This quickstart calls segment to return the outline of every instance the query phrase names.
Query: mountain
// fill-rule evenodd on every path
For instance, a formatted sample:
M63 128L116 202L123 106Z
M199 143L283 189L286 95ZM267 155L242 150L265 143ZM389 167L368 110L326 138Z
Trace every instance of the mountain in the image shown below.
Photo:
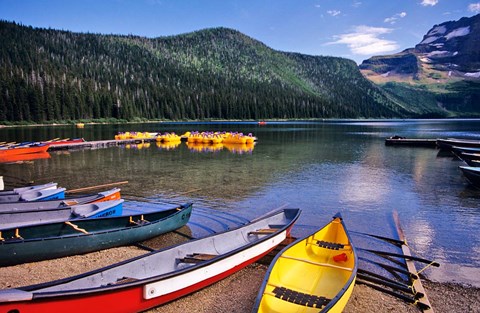
M279 118L384 118L415 116L418 112L407 110L381 88L364 78L353 61L341 58L314 56L275 51L262 43L235 30L224 28L207 29L176 36L153 38L82 33L28 27L5 21L0 22L0 121L60 121L84 119L107 119L111 118L131 120L156 119L256 119Z
M432 27L424 36L421 42L414 47L392 55L376 56L362 62L359 67L363 75L372 81L380 85L395 98L399 101L410 104L409 110L414 110L415 106L421 110L447 116L470 115L479 115L480 109L480 14L469 18L465 17L457 21L449 21ZM417 94L421 94L420 99Z

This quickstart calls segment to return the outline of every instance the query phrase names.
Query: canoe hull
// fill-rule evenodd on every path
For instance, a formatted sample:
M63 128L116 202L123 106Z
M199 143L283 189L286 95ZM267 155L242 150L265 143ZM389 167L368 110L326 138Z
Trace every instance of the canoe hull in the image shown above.
M350 297L356 280L357 264L357 257L349 236L339 214L331 222L321 229L288 245L275 257L270 266L258 294L254 307L253 312L271 313L296 312L342 312Z
M2 235L5 240L0 242L0 266L7 266L80 254L131 244L149 239L164 233L180 228L187 223L191 214L192 204L182 205L180 210L171 209L171 210L147 214L116 217L80 219L70 221L77 229L63 222L21 227L17 229L7 229L2 231ZM129 223L131 218L137 224ZM142 219L150 222L141 222ZM87 233L82 233L84 229Z
M460 166L460 168L466 179L475 187L480 189L480 167L474 167Z
M299 210L291 210L283 220L278 213L256 221L237 229L194 240L115 264L105 268L55 282L14 289L13 292L18 291L24 299L16 298L0 291L0 311L17 310L24 313L33 312L50 312L91 311L98 307L103 312L137 312L161 305L210 285L236 272L259 259L267 254L286 237L294 223L298 218ZM185 267L180 267L178 259L193 251L220 248L219 255L211 259ZM116 277L124 277L126 272L134 277L140 273L144 273L146 267L155 272L160 271L156 276L148 276L139 280L134 279L125 283L108 283L114 281ZM257 229L257 224L263 227L270 227L267 221L287 223L274 231L263 235L254 235L249 239L251 231ZM92 282L99 278L103 281L94 284L103 286L87 288L84 283ZM242 238L241 242L234 242L227 239ZM75 285L83 285L84 291ZM161 269L155 264L162 264Z
M35 146L30 146L13 148L5 149L0 149L0 156L3 157L18 155L24 154L39 153L46 153L49 147L48 145L37 145Z

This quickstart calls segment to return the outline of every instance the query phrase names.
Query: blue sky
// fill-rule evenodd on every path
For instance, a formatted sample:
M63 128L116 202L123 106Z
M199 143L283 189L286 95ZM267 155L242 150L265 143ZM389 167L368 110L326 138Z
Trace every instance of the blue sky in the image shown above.
M433 25L474 15L480 13L480 0L279 0L86 0L0 0L0 19L11 21L35 27L49 28L81 32L109 34L130 34L149 37L158 37L181 34L206 28L222 26L235 29L266 44L273 49L315 55L339 56L352 59L359 63L373 55L391 54L415 46Z

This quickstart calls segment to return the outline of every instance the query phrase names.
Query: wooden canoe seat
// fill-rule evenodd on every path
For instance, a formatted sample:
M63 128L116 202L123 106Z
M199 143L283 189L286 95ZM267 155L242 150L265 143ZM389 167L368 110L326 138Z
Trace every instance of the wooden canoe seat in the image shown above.
M323 248L335 250L343 249L346 246L343 244L330 242L318 240L317 243L318 246Z
M194 254L189 254L185 257L181 259L178 259L179 262L184 263L197 263L209 260L217 256L218 255L213 254L193 253Z
M278 230L273 228L272 228L269 228L265 229L257 229L259 230L249 232L248 235L265 235L274 233Z
M273 291L273 295L277 298L279 298L285 301L291 302L296 304L320 309L330 302L332 300L325 297L312 295L296 291L283 287L276 286Z
M70 206L77 205L79 202L75 200L66 200L62 201L62 204L66 206Z

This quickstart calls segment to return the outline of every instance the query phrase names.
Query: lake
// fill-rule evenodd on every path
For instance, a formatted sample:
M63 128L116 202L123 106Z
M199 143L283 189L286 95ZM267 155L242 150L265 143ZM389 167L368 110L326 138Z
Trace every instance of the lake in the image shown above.
M254 122L202 123L157 123L110 125L86 125L83 129L67 126L8 128L0 129L0 141L45 140L58 137L65 138L83 137L87 140L113 139L118 131L184 132L193 130L236 131L253 134L259 138L254 148L240 150L234 147L194 148L182 143L176 147L159 146L155 144L90 150L52 152L50 158L12 164L0 164L0 173L8 185L30 182L40 183L55 181L61 186L71 189L129 180L128 184L121 186L123 196L146 198L150 201L190 201L200 214L206 207L236 217L251 219L277 208L294 207L302 209L302 215L293 230L293 236L301 236L328 222L335 213L340 212L350 230L397 238L392 215L397 210L413 254L440 262L442 267L425 270L427 277L437 281L453 281L480 286L480 191L470 186L458 167L463 163L450 156L439 155L435 148L385 146L384 139L395 134L411 138L480 138L480 120L383 120L369 121L328 120L313 122L268 122L264 126ZM368 247L367 240L356 234L353 239L359 246ZM192 234L202 232L191 222Z

